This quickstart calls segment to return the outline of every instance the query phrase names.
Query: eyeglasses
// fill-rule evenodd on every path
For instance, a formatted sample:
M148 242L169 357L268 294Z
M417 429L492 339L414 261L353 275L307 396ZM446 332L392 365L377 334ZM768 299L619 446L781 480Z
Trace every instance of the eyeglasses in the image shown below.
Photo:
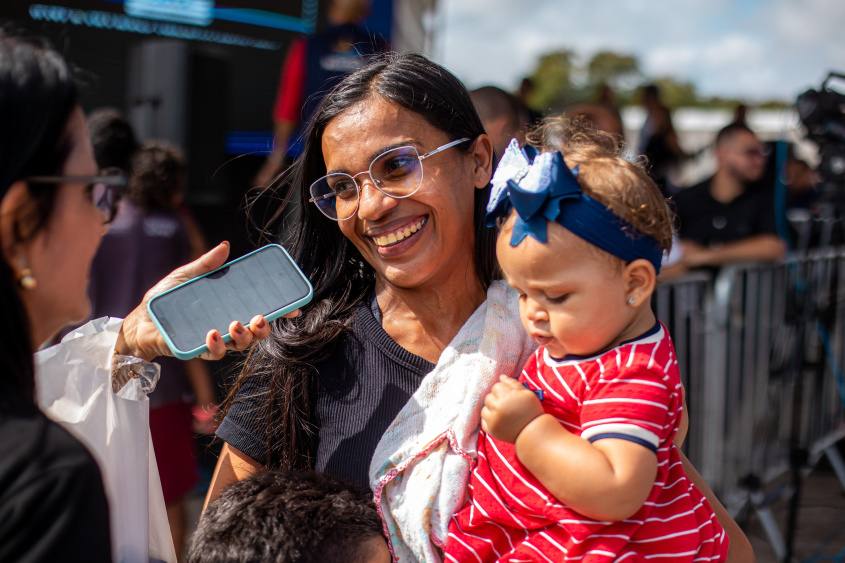
M106 218L105 224L111 223L116 215L118 204L124 193L127 182L127 175L120 168L110 168L101 170L97 176L33 176L24 179L29 182L40 184L81 183L88 184L92 202Z
M318 179L310 187L310 199L327 218L337 221L341 221L351 218L357 211L359 203L361 187L356 178L362 174L368 174L376 188L385 195L397 199L405 198L414 194L422 184L423 174L421 161L435 154L470 140L470 138L462 138L441 146L421 156L414 146L405 146L392 149L377 156L372 162L368 170L352 175L344 173L332 173Z
M750 148L743 151L743 155L748 158L766 158L768 155L768 151L764 149L760 148Z

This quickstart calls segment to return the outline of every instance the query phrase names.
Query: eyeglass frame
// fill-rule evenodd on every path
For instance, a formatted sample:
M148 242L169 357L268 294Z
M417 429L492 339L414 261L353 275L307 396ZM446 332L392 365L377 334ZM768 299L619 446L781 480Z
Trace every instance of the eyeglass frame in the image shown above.
M338 172L322 176L313 182L309 187L309 193L311 193L311 188L319 182L331 176L344 175L351 178L356 187L357 194L356 201L356 208L349 216L342 219L334 218L327 215L316 202L338 196L335 194L327 194L317 197L311 197L308 201L315 204L322 214L327 218L336 222L345 221L355 216L360 200L362 188L356 178L362 174L368 174L375 187L383 194L394 199L403 199L411 196L417 192L422 185L422 165L421 163L420 180L419 185L409 194L401 196L397 196L390 194L384 192L373 178L371 173L372 165L382 157L388 153L402 149L410 148L417 152L417 157L420 163L427 158L441 152L458 145L471 140L471 138L466 137L453 141L436 148L420 156L417 148L411 145L405 145L389 149L374 157L367 169L352 175L342 172Z
M31 176L22 179L25 181L38 184L83 183L92 186L98 184L106 186L117 187L111 192L115 195L113 204L110 207L109 214L104 224L108 224L113 221L117 213L117 206L125 193L128 182L128 176L120 169L115 167L111 167L101 170L96 176L88 176L84 175L76 176ZM96 202L91 202L100 209Z

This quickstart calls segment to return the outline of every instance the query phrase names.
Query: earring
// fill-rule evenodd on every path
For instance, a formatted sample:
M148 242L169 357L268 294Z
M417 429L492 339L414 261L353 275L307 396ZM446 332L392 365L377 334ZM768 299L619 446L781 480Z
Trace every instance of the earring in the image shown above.
M17 281L20 287L25 290L30 290L34 289L37 285L37 281L29 268L24 267L20 272L19 276L17 277Z
M633 297L629 297L627 300L627 303L630 305L635 305L636 301Z

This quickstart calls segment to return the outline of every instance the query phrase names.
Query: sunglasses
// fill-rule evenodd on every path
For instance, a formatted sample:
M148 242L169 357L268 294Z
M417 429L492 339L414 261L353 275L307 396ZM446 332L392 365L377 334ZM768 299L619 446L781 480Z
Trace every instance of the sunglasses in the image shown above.
M471 140L463 138L443 145L421 156L414 146L405 146L392 149L377 156L372 162L367 170L351 175L344 173L332 173L318 179L310 187L310 199L326 217L335 221L341 221L351 218L357 211L359 203L361 186L356 178L362 174L368 174L372 182L380 192L389 197L399 199L413 195L421 186L423 177L422 160L442 151Z
M81 183L88 184L92 202L106 218L104 224L112 223L117 212L118 203L124 194L128 179L125 173L120 168L108 168L101 171L95 176L33 176L24 179L28 182L40 184Z

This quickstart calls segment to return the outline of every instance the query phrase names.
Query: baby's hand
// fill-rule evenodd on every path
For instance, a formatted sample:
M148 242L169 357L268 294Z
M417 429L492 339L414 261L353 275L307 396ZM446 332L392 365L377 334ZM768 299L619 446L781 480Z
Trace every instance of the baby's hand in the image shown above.
M541 403L535 394L517 381L502 374L499 382L495 384L491 391L485 398L485 404L481 412L483 430L495 438L505 442L514 443L522 430L535 418L544 413Z

